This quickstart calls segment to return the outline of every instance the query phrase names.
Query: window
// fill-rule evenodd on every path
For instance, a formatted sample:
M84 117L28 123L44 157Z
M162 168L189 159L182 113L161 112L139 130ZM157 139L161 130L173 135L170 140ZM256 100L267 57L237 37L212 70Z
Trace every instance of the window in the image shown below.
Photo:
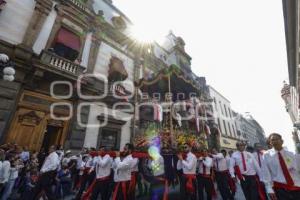
M224 103L225 116L228 117L226 105Z
M215 106L216 111L218 111L216 98L214 96L214 100Z
M232 125L233 133L235 137L237 136L236 129L235 131L234 125Z
M221 112L224 116L223 108L222 110L222 105L221 101L219 101Z
M228 135L226 125L225 120L223 120L224 130L225 130L225 134Z
M221 127L220 119L218 117L217 121L218 119L218 126Z
M118 130L115 130L103 129L101 134L100 141L100 146L105 146L109 149L119 149L120 147L119 141L120 139L120 135Z
M233 133L229 122L227 122L229 131L229 135L232 136L233 136Z
M55 54L62 57L72 61L75 61L78 57L80 49L80 40L79 36L78 36L72 32L64 28L61 28L58 32L55 40L52 47Z

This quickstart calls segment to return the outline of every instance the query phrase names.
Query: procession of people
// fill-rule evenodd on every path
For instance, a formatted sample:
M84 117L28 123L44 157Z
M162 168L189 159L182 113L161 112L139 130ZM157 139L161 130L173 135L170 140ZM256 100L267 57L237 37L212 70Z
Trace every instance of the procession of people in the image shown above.
M167 153L158 147L150 147L148 153L140 154L135 154L134 145L129 143L124 146L123 151L108 151L104 145L97 149L84 149L76 154L70 151L65 151L60 147L51 146L48 152L31 152L14 144L5 144L0 147L0 179L1 199L26 199L31 200L43 198L48 199L62 199L68 196L72 196L77 200L132 200L141 198L155 200L164 200L171 199L169 190L179 184L179 199L195 200L216 199L218 194L224 200L231 200L235 199L237 184L240 184L246 200L300 200L300 154L291 152L284 148L282 136L277 133L272 133L268 138L270 149L263 149L261 145L255 143L255 150L251 152L246 151L246 145L243 141L236 144L237 150L231 154L225 150L204 149L200 152L193 152L193 144L185 143L183 152ZM297 139L298 148L300 143Z

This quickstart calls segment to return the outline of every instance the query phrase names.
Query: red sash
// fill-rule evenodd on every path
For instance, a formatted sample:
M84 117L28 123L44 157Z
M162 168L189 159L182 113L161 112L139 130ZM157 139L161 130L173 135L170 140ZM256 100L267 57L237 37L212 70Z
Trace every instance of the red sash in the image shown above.
M185 187L186 187L186 191L188 191L189 193L193 193L195 192L194 183L193 185L193 180L196 180L196 175L192 174L183 174L183 178L184 177L187 179Z
M127 200L127 195L128 197L127 190L127 185L129 181L121 181L123 182L118 182L116 183L112 198L112 200L117 200L117 196L120 185L122 188L123 200Z
M97 181L102 181L107 180L111 177L110 176L106 176L106 177L99 178L94 180L90 186L89 186L87 190L83 195L81 199L82 200L89 200L93 190L94 190L95 185Z
M273 188L276 189L284 189L290 191L300 191L300 187L291 185L288 185L283 183L275 182L274 180L273 184Z
M163 200L168 200L168 196L169 190L168 192L169 187L168 180L162 177L154 177L158 180L164 182L165 185L163 186L165 187L164 190L165 188L163 196Z
M137 172L131 172L131 179L129 187L129 191L132 192L136 191L135 190L136 184L136 180Z
M235 165L234 168L235 173L239 180L244 180L244 178L242 174L238 165Z
M255 176L255 178L257 186L258 192L260 199L261 200L267 200L266 197L266 196L263 183L261 183L258 176Z

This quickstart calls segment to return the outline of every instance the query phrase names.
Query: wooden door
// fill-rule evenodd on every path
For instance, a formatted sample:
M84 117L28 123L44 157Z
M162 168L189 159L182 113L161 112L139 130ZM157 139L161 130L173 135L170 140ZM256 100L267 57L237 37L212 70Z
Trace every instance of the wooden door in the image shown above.
M23 108L19 108L15 115L10 128L9 133L7 137L6 142L15 143L21 146L27 146L31 150L38 150L41 144L46 125L47 121L46 122L45 114L44 112L27 109Z

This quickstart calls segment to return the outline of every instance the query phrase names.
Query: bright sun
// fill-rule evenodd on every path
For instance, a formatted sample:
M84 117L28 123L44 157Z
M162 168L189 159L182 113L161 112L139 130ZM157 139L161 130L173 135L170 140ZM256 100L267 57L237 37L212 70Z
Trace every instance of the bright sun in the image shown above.
M142 25L135 25L130 28L130 36L135 40L140 43L149 44L154 42L160 40L161 36L161 35L158 34L157 30L154 29L146 24Z

